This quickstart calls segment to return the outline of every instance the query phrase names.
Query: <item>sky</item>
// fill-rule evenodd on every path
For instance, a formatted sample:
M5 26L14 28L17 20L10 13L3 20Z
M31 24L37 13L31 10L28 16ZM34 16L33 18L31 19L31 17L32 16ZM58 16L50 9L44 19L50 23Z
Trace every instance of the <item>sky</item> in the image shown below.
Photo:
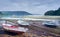
M53 10L57 10L60 6L60 0L0 0L0 11L24 11L28 12L32 14L39 14L43 15L46 11Z

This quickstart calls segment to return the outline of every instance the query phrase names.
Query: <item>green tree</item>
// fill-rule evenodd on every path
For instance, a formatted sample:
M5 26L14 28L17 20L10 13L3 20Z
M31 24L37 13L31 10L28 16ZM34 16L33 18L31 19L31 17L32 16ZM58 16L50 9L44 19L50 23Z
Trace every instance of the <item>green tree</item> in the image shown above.
M53 12L55 11L51 10L49 11L48 11L43 15L49 15L49 16L53 15Z

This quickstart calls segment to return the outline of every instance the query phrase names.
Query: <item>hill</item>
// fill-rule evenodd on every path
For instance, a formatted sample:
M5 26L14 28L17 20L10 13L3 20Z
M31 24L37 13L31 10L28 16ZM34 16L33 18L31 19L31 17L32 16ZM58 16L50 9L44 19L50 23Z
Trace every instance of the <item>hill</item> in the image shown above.
M56 10L51 10L46 12L44 15L53 16L60 16L60 8Z
M25 11L2 11L0 12L4 15L18 15L16 16L20 15L18 16L23 15L33 15Z

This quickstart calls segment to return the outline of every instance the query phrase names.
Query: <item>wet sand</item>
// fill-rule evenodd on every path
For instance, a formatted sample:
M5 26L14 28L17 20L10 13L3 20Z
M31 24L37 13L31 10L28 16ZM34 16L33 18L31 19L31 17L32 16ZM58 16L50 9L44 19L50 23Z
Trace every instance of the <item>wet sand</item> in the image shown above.
M60 37L60 36L56 34L56 35L53 34L42 29L39 29L39 31L35 28L34 27L30 27L28 31L25 33L21 35L22 34L20 34L9 32L4 31L1 27L0 30L0 37Z

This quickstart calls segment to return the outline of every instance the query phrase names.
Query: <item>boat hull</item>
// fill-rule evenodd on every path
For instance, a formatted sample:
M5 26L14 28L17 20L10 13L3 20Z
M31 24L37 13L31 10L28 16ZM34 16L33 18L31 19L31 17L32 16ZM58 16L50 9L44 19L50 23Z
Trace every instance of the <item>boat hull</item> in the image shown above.
M5 32L10 32L20 34L26 33L24 32L12 30L8 30L4 28L3 28Z

